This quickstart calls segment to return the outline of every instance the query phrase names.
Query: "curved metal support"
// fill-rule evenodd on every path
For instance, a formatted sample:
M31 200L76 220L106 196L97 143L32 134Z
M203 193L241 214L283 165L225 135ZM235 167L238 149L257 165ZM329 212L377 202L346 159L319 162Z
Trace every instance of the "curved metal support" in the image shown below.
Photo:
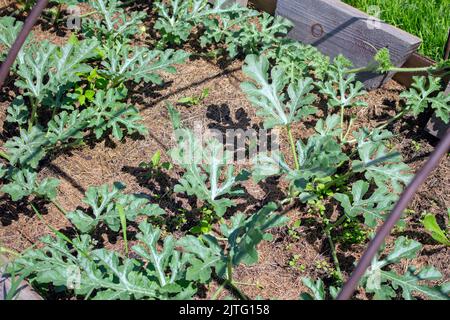
M444 137L429 158L425 164L415 176L403 193L389 216L385 222L377 232L374 238L370 243L368 247L351 276L342 289L337 298L337 300L347 300L351 298L361 278L371 263L384 241L400 218L402 214L420 187L431 173L438 165L441 159L450 149L450 128Z
M36 4L33 8L26 20L22 29L13 45L10 50L6 59L2 64L0 70L0 90L9 74L9 71L22 47L29 34L39 18L42 12L48 4L49 0L38 0Z

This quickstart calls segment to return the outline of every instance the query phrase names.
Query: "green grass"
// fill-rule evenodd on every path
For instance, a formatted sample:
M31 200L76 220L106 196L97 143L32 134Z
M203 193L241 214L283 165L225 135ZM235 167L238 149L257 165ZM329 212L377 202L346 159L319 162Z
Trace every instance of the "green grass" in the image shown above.
M381 13L380 18L384 21L402 29L421 38L424 41L419 50L420 53L433 59L439 61L443 59L444 48L448 35L448 31L450 27L450 0L342 0L345 2L361 10L373 15L374 9L370 6L379 6Z

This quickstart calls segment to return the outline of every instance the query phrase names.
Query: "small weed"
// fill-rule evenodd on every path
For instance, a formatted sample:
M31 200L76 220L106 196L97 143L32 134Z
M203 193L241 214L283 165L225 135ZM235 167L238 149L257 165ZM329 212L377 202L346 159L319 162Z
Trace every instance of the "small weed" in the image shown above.
M306 271L306 266L303 264L299 263L300 259L300 255L295 254L289 259L288 263L289 267L290 267L298 271L302 272Z
M209 88L205 88L200 95L185 97L179 100L178 103L183 105L191 107L192 106L196 106L202 103L209 95Z

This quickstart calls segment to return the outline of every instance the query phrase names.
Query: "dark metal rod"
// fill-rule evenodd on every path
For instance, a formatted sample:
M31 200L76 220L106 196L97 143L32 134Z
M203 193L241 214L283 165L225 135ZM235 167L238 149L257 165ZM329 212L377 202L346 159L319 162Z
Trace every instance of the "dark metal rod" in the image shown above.
M445 60L449 59L450 55L450 29L449 27L449 32L448 37L444 50L444 60Z
M36 23L40 16L42 12L48 4L49 0L38 0L36 4L33 8L26 20L21 31L18 36L16 40L10 50L6 59L2 64L0 70L0 90L9 74L10 69L22 47L33 27Z
M450 145L450 129L448 129L445 136L441 141L419 172L417 173L412 181L405 190L386 221L380 228L371 242L368 247L351 276L342 289L337 298L337 300L347 300L351 298L361 278L364 274L366 270L370 265L372 260L377 253L384 241L400 218L402 214L420 187L431 173L438 165L442 157L449 151Z
M419 188L439 163L441 158L447 153L450 147L450 128L444 138L437 147L424 166L405 190L390 215L386 221L381 227L374 238L370 243L367 249L350 278L346 283L336 299L340 300L346 300L350 299L361 278L370 264L373 258L377 253L380 247L395 225ZM48 0L38 0L27 19L15 42L11 48L6 59L2 64L0 70L0 89L2 88L9 71L28 36L39 17L48 4ZM444 58L448 60L450 52L450 29L449 32L449 38L446 45Z

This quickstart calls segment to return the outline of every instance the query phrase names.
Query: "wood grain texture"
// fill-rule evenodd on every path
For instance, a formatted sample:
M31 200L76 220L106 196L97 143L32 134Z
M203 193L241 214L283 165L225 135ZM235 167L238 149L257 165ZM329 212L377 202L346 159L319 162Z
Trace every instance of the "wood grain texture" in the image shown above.
M343 54L353 62L356 67L364 67L371 61L377 50L387 47L390 51L393 63L397 66L402 66L417 49L421 42L420 39L402 30L381 21L376 20L363 12L337 0L278 0L276 14L287 18L295 24L294 29L289 33L289 37L315 46L325 54L333 58L339 54ZM382 76L371 73L362 73L357 76L365 85L367 89L372 89L380 86L394 75L392 74Z
M11 286L10 277L4 273L4 269L2 266L6 265L8 262L7 258L1 255L0 256L0 301L4 300L9 291ZM24 281L22 281L18 289L18 293L14 300L43 300L41 296L34 291L29 285L29 284Z
M250 0L250 2L254 4L257 9L264 11L272 15L274 15L276 10L277 4L277 0Z
M428 67L434 65L435 63L434 61L426 57L420 55L414 52L405 63L403 66L405 68L409 68ZM410 87L413 82L413 76L426 76L429 74L425 72L419 73L415 73L401 72L395 74L393 78L394 80L407 87Z

